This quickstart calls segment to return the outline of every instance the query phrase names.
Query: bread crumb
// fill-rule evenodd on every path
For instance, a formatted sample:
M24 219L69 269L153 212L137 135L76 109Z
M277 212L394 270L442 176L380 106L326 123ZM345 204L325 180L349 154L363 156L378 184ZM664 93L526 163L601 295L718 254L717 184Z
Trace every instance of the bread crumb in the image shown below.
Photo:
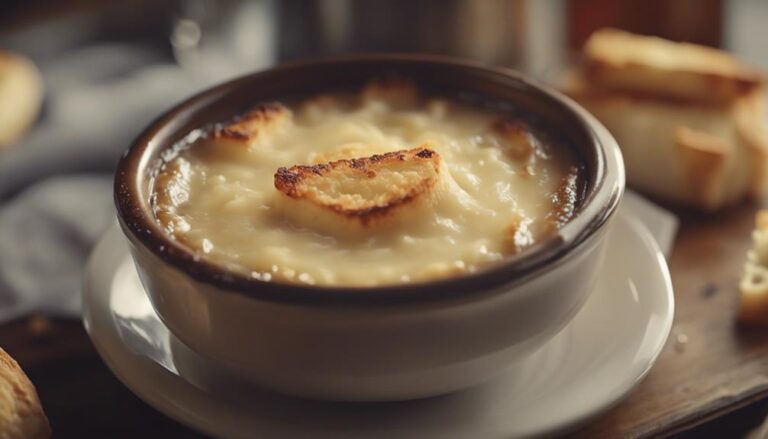
M739 322L752 325L768 326L768 221L766 221L768 211L762 210L756 214L756 227L752 234L752 248L747 254L747 259L739 286L740 290L740 304L738 314Z

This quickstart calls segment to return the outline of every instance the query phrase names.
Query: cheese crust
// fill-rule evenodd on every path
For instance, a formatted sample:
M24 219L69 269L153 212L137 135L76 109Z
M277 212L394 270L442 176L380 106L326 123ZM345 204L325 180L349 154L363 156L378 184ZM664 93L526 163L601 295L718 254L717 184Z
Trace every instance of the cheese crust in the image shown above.
M582 164L563 141L562 145L526 119L439 97L423 95L415 84L398 77L368 83L359 91L320 95L289 105L261 106L234 121L216 125L212 131L180 149L178 155L166 162L154 181L154 207L156 218L170 236L209 261L259 279L319 285L363 286L417 282L469 273L514 256L563 225L575 214L583 181Z

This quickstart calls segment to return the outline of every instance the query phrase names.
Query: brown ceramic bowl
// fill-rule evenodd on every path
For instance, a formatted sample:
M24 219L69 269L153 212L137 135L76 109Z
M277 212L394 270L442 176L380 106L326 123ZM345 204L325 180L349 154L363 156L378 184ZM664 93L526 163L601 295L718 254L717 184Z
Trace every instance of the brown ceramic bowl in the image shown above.
M624 190L624 170L618 146L604 128L578 105L554 91L535 85L514 71L434 56L414 55L363 55L351 57L293 63L240 78L200 93L165 113L140 135L120 161L115 182L115 196L119 220L151 302L170 330L184 343L215 364L258 385L288 393L318 398L353 400L389 400L422 397L449 392L481 382L538 347L568 323L588 297L598 267L605 234ZM214 121L226 120L259 102L301 96L334 89L356 87L370 79L391 73L412 78L423 88L449 95L473 95L502 108L511 105L530 113L567 138L586 163L588 179L585 194L574 218L557 232L509 260L472 274L417 284L360 288L311 286L262 281L224 269L199 257L194 251L169 238L155 220L149 204L153 176L162 162L161 153L191 131Z

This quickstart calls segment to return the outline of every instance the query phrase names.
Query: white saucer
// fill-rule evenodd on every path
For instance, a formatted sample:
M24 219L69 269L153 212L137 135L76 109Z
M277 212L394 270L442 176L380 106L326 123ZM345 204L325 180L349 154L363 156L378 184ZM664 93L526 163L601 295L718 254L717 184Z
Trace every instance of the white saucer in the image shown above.
M336 403L309 401L274 395L244 386L220 375L182 345L174 340L160 324L142 289L122 235L117 226L108 231L95 248L85 275L83 305L84 322L99 353L118 378L142 399L170 417L216 437L391 437L488 438L530 436L560 432L572 429L617 403L642 379L657 358L669 334L673 318L673 296L667 265L653 238L641 223L619 214L609 238L605 264L595 291L571 324L536 353L499 378L478 387L442 397L399 403ZM131 341L144 338L149 344Z

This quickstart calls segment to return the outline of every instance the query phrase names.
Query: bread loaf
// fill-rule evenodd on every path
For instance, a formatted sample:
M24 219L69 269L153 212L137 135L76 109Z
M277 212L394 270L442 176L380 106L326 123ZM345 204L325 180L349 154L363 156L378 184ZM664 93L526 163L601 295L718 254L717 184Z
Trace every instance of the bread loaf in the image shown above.
M29 129L36 119L41 107L43 95L43 84L41 76L35 65L28 59L22 56L8 52L0 51L0 149L13 144Z
M763 77L759 72L742 64L726 53L711 48L634 35L614 30L597 31L585 45L585 65L569 74L563 82L564 90L600 120L616 139L623 152L629 184L640 191L678 205L711 211L733 204L747 196L762 197L765 190L768 165L768 140L763 127L765 115Z
M8 355L4 350L0 349L0 439L48 439L51 435L50 428L34 387L15 360Z

